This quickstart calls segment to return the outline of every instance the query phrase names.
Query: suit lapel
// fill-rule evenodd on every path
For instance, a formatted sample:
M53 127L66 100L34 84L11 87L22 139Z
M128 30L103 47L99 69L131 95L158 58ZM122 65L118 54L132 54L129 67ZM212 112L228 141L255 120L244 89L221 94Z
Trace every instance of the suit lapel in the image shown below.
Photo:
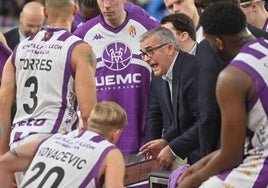
M164 98L164 102L166 105L168 112L171 116L171 118L173 114L172 109L172 105L170 95L170 91L169 87L168 82L162 79L162 82L163 90L162 90Z
M177 109L179 97L179 92L180 84L180 79L182 72L181 73L184 61L185 53L185 52L180 51L175 61L175 63L173 69L172 87L173 106L173 110L174 114L177 114Z

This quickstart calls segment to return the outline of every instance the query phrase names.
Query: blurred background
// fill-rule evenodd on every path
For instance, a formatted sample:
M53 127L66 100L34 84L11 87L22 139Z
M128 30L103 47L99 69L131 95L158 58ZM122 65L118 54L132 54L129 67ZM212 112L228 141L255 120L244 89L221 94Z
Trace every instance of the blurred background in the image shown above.
M23 6L28 2L32 1L34 0L0 0L0 31L4 33L19 24L18 19ZM142 7L148 11L152 16L159 20L163 17L164 14L167 14L167 11L163 2L163 0L128 0ZM44 4L44 0L35 0L33 1L38 1Z
M23 6L28 2L33 1L38 1L44 4L44 0L0 0L0 31L4 33L11 29L19 24L18 19ZM133 3L142 7L152 16L159 20L165 15L168 14L168 13L164 4L163 0L127 0L132 2L134 2ZM264 0L265 4L266 10L268 10L268 0ZM195 0L195 2L198 8L199 2L201 0Z

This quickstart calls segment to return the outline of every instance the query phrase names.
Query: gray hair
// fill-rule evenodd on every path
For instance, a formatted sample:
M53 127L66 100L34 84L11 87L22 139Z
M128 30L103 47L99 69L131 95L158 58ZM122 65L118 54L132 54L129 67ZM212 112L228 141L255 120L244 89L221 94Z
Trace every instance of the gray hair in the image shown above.
M149 38L154 35L156 36L158 42L166 43L170 43L173 44L174 48L178 51L179 51L179 46L172 32L168 29L164 27L158 27L148 31L140 36L140 38L139 42L141 43L148 38Z

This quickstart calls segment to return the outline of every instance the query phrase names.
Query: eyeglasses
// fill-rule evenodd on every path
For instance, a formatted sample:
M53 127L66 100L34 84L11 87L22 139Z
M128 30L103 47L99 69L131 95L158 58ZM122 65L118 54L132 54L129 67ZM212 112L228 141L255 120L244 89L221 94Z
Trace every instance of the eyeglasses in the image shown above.
M252 2L258 2L263 0L251 0L249 1L248 1L240 3L240 7L245 8L249 7L250 6Z
M251 0L249 1L245 1L247 2L240 3L240 7L245 8L249 7L251 5L252 1Z
M145 52L144 52L141 50L140 49L141 54L140 55L141 59L144 59L145 57L146 56L150 58L153 56L156 50L161 48L166 45L170 43L165 43L163 44L162 44L153 48L150 49Z

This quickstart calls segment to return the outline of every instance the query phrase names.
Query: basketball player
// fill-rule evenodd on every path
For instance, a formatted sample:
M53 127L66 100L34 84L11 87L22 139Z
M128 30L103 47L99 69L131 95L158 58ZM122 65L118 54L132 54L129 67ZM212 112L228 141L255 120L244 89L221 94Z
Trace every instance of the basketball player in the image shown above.
M73 33L78 36L90 44L95 52L97 59L96 81L98 101L108 100L117 102L126 110L129 119L127 127L124 130L117 145L124 154L130 154L138 152L139 148L143 143L145 121L150 80L151 80L151 71L149 66L140 58L139 43L139 36L148 30L160 25L161 24L152 19L132 12L124 10L124 0L104 1L98 0L98 5L101 11L100 15L86 22Z
M96 60L91 47L80 39L70 33L71 26L73 19L73 14L77 13L77 8L73 0L46 0L46 6L44 10L44 14L48 19L49 23L49 27L24 40L18 45L13 54L8 60L4 68L0 96L0 121L2 128L2 133L0 141L0 155L9 150L9 140L10 142L10 147L14 148L21 144L40 138L44 138L54 133L70 131L76 128L78 120L78 116L76 111L78 105L85 126L91 110L92 106L96 104L96 92L94 76ZM11 106L16 99L17 111L13 122L11 132L11 123L10 116Z
M75 16L74 19L75 17L72 27L72 32L73 32L80 26L87 21L95 17L101 13L97 3L97 0L78 0L78 4L79 8L78 12ZM125 10L130 11L134 12L133 13L142 15L146 17L150 17L149 13L147 12L141 7L131 2L125 2L124 5Z
M219 75L216 89L217 97L221 112L221 144L220 149L208 155L185 171L178 181L179 188L197 187L208 188L220 187L251 188L255 187L262 188L266 188L268 184L267 173L268 175L268 113L268 90L267 86L268 82L268 68L267 63L268 55L268 41L262 38L256 40L253 36L246 28L246 18L240 7L231 3L222 2L218 3L213 3L207 7L201 16L200 23L204 29L206 38L212 47L219 55L224 62L229 64Z
M88 187L90 188L103 187L104 182L106 188L115 188L123 187L124 171L124 162L122 154L118 148L114 145L118 139L123 129L127 122L127 117L125 111L117 104L113 102L101 102L93 108L89 119L87 130L84 128L67 133L61 133L55 134L42 142L39 140L23 145L11 150L0 159L0 187L10 187L10 173L17 171L25 171L29 165L22 183L22 187Z

